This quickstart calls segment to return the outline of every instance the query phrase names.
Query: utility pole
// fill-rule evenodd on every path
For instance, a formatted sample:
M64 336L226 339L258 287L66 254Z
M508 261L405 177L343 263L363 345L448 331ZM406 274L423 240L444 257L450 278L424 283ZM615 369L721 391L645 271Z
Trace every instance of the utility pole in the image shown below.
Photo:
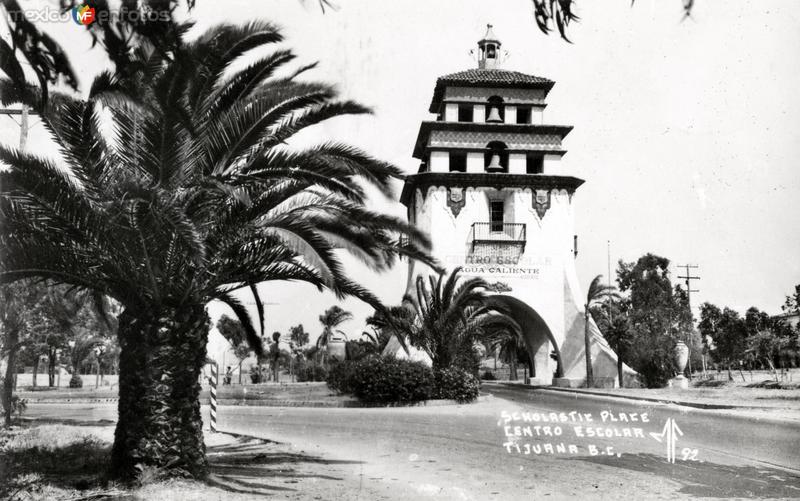
M20 151L24 150L26 146L30 127L29 124L29 116L38 114L34 111L31 111L27 105L23 104L21 109L0 109L0 114L3 114L11 118L20 125L20 134L19 147ZM18 123L14 117L15 116L20 116L20 120Z
M691 271L699 269L699 265L686 264L684 265L679 265L678 268L683 268L685 271L685 276L678 276L679 279L684 279L687 292L687 299L690 313L691 315L691 293L695 292L695 293L700 291L692 289L692 280L699 280L700 276L693 276ZM703 368L702 366L704 377L706 372L705 361L705 354L701 353ZM691 356L689 362L690 365L689 370L690 376L692 372L691 363ZM692 346L690 342L688 346Z
M607 283L610 288L611 286L611 270L610 249L610 240L607 240L607 268L608 266L607 273L608 271L607 279Z
M679 276L676 278L684 279L686 284L687 292L687 300L691 310L691 292L699 292L699 290L693 290L691 284L691 280L698 280L701 278L698 276L692 276L690 270L695 270L700 267L697 265L685 264L687 265L679 265L678 268L685 268L685 276Z

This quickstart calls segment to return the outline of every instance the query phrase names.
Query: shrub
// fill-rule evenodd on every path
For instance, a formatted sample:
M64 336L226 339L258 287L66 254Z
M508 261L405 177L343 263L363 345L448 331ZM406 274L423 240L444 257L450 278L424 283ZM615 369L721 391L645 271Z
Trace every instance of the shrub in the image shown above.
M326 381L329 388L340 393L354 393L353 380L353 376L356 368L360 363L360 361L343 361L332 365L327 375Z
M322 365L315 363L311 363L298 370L297 377L298 382L321 382L326 381L328 370Z
M350 365L351 374L349 375L347 388L352 390L353 394L362 401L373 403L415 402L430 399L433 391L433 379L432 370L422 363L388 357L370 357Z
M463 403L474 401L479 395L480 382L477 378L465 370L458 368L449 368L436 371L435 376L435 398L448 399Z
M83 387L83 383L82 379L77 373L73 373L70 379L69 383L69 387L72 388L81 388Z
M493 381L497 379L493 372L489 370L486 370L481 377L481 379L489 381Z

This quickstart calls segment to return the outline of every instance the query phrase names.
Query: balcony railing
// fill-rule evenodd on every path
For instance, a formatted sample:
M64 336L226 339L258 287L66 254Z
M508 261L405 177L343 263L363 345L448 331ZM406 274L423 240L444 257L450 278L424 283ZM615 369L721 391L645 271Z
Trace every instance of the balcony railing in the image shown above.
M472 246L474 250L475 244L511 244L524 245L526 241L526 225L523 223L504 223L482 222L476 222L472 224Z

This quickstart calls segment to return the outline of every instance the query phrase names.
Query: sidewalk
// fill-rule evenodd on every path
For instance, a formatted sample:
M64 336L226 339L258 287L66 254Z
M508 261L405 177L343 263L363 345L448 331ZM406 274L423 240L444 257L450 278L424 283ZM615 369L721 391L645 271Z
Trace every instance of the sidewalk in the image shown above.
M582 388L564 388L548 386L538 386L526 385L521 382L483 382L486 386L497 385L518 388L522 390L556 392L589 395L595 397L660 403L666 405L673 405L709 411L716 411L745 418L759 420L800 421L800 401L796 391L778 390L760 390L736 388L692 388L684 390L673 388L651 389L640 388L606 389ZM767 395L763 392L773 392Z

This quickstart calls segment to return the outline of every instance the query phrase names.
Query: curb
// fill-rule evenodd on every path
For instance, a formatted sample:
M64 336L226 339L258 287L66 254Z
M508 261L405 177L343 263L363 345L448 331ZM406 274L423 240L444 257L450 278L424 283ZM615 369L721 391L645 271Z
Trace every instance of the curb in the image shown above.
M300 407L323 408L383 408L406 407L434 407L452 405L468 405L468 404L485 402L491 399L492 395L481 395L473 402L467 403L463 403L453 400L439 399L435 399L418 402L382 404L364 403L357 400L338 402L312 401L292 401L270 400L263 400L219 399L218 405L235 406L276 407Z
M119 399L116 397L110 397L108 398L98 398L94 399L82 398L74 398L52 399L45 398L39 399L26 398L28 404L51 404L74 403L117 403Z
M440 399L406 403L376 404L364 403L356 400L340 402L309 401L269 400L245 399L218 399L218 405L233 406L276 407L298 407L321 408L378 408L401 407L434 407L450 405L469 405L458 401ZM61 399L28 399L28 404L67 404L117 403L119 399L115 398L93 399L81 399L77 398ZM480 395L473 403L485 402L491 399L492 395ZM205 399L201 399L201 406L206 404Z
M549 386L525 386L517 384L500 382L496 384L511 388L519 388L529 391L538 390L587 395L599 397L617 398L629 400L644 401L666 404L670 404L708 410L725 410L738 409L761 410L771 411L775 408L762 406L754 406L719 404L708 404L704 403L675 400L663 398L645 397L590 391L578 389L553 387Z

